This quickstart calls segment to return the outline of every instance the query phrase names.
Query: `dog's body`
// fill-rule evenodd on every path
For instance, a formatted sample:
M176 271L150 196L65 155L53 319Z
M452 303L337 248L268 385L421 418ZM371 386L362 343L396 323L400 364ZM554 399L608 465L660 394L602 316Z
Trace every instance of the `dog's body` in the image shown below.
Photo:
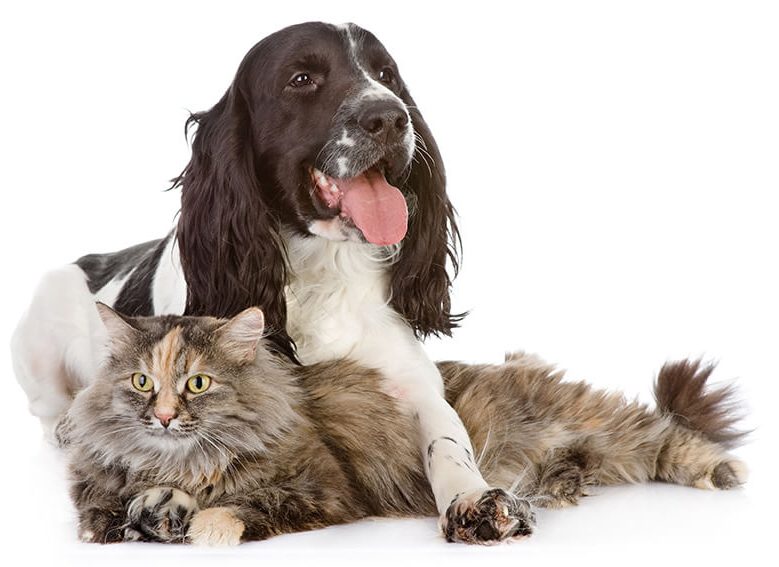
M495 505L481 498L490 489L478 471L468 435L455 411L444 401L440 374L417 340L430 334L449 334L461 317L450 313L448 261L457 269L457 230L452 207L445 192L445 175L436 144L387 51L371 34L351 24L340 26L311 23L287 28L261 41L246 55L227 94L210 111L193 115L189 122L198 124L191 161L175 183L182 187L182 210L176 230L165 238L112 254L89 255L45 277L12 340L16 375L30 398L30 409L49 429L69 407L73 394L91 381L104 355L105 331L93 303L99 300L129 315L189 314L227 317L255 304L264 310L270 331L269 340L280 354L307 363L349 357L388 376L390 393L418 420L419 446L443 522L468 522L474 505Z

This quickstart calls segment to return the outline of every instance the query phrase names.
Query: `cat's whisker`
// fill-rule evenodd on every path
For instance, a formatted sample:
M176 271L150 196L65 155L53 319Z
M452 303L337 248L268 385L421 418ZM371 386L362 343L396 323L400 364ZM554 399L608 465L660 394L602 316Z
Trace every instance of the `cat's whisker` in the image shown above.
M201 438L213 446L220 454L225 463L226 464L230 462L236 455L225 446L217 440L212 438L210 434L204 431L200 431ZM228 456L228 452L230 453Z
M242 461L251 460L255 465L259 465L258 456L254 453L244 453L240 455L240 458L231 451L233 457L227 464L226 470L234 470L237 474L237 467L240 467L246 473L245 478L259 488L260 486L259 482L254 478L246 464ZM225 436L234 443L244 443L223 429L219 430L219 436ZM224 442L220 439L214 437L213 433L207 434L212 440L226 448Z
M492 426L491 423L488 427L484 443L480 452L476 460L476 464L479 469L483 468L482 467L482 462L487 452L487 449L490 442L490 438L492 433Z
M205 450L205 449L200 441L197 437L193 437L194 442L201 452L203 456L204 460L208 460L208 456Z

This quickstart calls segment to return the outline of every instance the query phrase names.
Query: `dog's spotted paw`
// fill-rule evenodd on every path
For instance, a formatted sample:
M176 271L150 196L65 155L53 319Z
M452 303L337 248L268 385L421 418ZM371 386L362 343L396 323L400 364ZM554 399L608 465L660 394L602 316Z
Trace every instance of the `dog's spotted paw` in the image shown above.
M199 508L194 498L184 492L174 488L166 487L155 487L142 492L131 501L127 510L127 522L124 532L124 541L152 541L168 543L180 543L184 542L190 521Z
M187 536L188 541L196 545L211 546L234 546L239 544L246 525L228 508L222 507L206 508L196 514L191 521Z
M441 520L441 527L447 541L475 544L493 544L512 539L517 539L531 535L535 521L534 516L527 501L521 499L501 489L491 489L484 492L480 491L460 496L453 501Z

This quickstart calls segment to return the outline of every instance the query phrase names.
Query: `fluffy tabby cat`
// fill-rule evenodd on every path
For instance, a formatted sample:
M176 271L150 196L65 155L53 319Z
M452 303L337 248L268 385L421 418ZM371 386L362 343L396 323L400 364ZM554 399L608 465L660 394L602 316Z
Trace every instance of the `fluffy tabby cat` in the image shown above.
M68 447L80 538L87 542L151 541L225 545L352 521L368 516L436 516L436 510L417 449L414 415L403 414L379 373L342 360L305 367L293 366L269 354L262 341L263 317L260 309L249 309L229 320L187 317L127 318L98 305L112 340L111 355L98 379L79 395L58 429L59 441ZM653 411L618 395L595 391L583 383L562 382L562 375L534 357L517 354L501 365L470 366L452 362L439 364L446 382L446 396L466 424L487 482L523 496L537 505L556 507L575 504L591 485L659 480L704 488L730 489L744 482L744 466L724 451L742 435L733 430L729 389L705 391L711 369L689 361L665 365L654 388L659 407ZM494 505L480 507L492 516L468 529L451 523L445 536L451 541L476 541L497 538L478 531L506 530L512 538L531 534L533 517L525 499L502 501L496 493Z

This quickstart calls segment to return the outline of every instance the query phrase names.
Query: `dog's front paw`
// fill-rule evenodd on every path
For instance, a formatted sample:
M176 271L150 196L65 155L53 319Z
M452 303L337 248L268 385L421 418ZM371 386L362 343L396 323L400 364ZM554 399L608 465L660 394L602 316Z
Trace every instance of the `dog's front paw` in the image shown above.
M505 540L522 538L531 535L535 521L529 503L501 489L489 489L458 496L451 504L441 519L441 527L447 541L477 544L494 544Z
M166 487L155 487L142 492L131 501L127 510L127 522L124 532L124 541L154 541L168 543L180 543L184 542L190 521L199 508L194 498L184 492L174 488Z

